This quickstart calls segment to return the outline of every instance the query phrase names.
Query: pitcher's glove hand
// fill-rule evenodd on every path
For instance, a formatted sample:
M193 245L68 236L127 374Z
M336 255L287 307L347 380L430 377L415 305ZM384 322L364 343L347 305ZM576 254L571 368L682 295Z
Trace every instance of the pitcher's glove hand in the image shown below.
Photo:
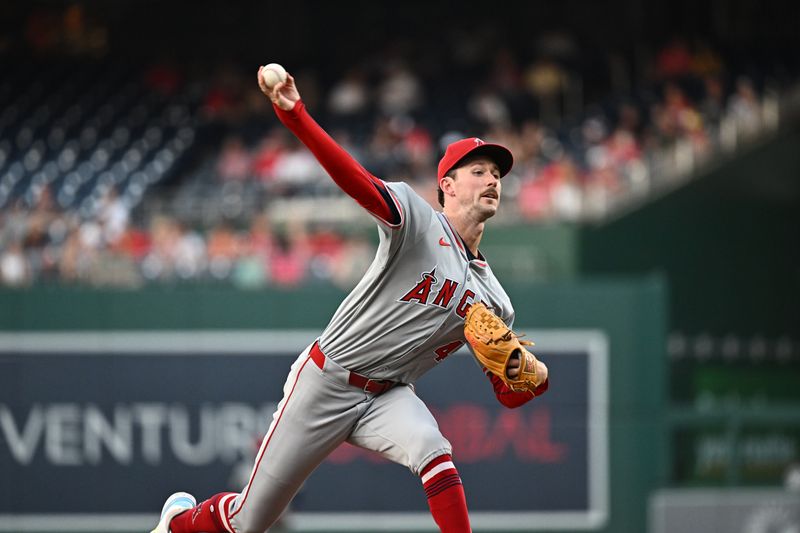
M482 303L473 303L466 315L464 329L465 337L472 347L475 356L481 365L498 377L512 390L518 392L533 391L546 379L546 375L542 376L537 373L537 367L546 368L542 364L537 365L537 358L524 347L534 344L529 341L521 341L517 335L498 317ZM519 356L519 370L513 378L508 375L509 361Z

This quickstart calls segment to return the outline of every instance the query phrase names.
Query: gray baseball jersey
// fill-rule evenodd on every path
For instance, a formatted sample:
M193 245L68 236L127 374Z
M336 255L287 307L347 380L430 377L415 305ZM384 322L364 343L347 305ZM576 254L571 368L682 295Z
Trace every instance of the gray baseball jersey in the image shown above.
M508 324L512 326L514 314L510 300L485 261L478 259L470 260L460 238L453 229L444 214L436 211L406 183L386 183L403 217L398 228L380 224L380 243L375 259L362 280L340 306L320 338L320 348L328 357L344 367L373 378L411 383L464 343L463 322L470 303L481 300Z
M405 183L386 183L402 219L396 227L381 225L377 256L360 283L342 303L318 341L305 349L294 363L284 386L284 394L261 446L248 485L240 492L220 501L227 531L265 531L278 517L310 473L343 441L378 453L389 460L402 464L417 474L432 460L453 450L426 406L410 386L395 386L382 393L371 393L350 384L351 373L409 384L465 343L462 323L471 302L482 301L510 324L514 318L510 302L485 260L470 259L461 240L442 213L437 212Z

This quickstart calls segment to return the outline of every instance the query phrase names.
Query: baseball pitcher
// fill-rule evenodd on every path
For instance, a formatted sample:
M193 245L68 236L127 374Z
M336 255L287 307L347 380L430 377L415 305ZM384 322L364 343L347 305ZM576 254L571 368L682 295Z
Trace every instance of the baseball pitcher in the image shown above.
M281 400L259 450L247 485L238 493L219 493L198 504L192 495L179 491L168 498L154 533L262 533L276 521L305 480L325 458L344 442L376 452L388 459L406 466L420 478L434 520L442 532L471 532L464 489L452 457L452 448L424 403L416 395L412 383L467 342L483 368L499 401L510 409L522 405L548 389L547 369L513 333L514 309L479 248L485 224L497 211L501 196L501 179L513 166L512 154L504 147L471 137L450 144L438 165L439 213L403 182L386 182L372 175L339 146L308 114L291 74L269 87L259 71L259 87L270 98L279 120L305 144L339 187L376 219L381 239L374 261L316 341L303 350L290 369Z

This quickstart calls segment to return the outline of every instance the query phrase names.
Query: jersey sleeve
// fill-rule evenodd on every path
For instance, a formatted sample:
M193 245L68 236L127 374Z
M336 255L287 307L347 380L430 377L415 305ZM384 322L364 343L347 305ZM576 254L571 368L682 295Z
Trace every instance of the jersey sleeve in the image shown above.
M401 215L384 182L371 174L326 133L323 129L309 114L301 99L290 112L273 105L279 119L312 153L338 186L378 220L391 227L398 226L401 222Z
M411 186L403 182L386 182L385 186L395 206L400 212L400 222L394 229L398 229L396 237L402 236L408 243L413 243L428 232L432 221L435 216L435 211L428 202L418 195ZM387 228L382 228L386 237L390 236Z
M484 369L484 371L492 384L496 397L501 404L508 408L516 408L521 406L533 399L534 397L542 395L549 388L549 378L537 387L532 392L528 391L520 392L514 391L507 386L499 377Z

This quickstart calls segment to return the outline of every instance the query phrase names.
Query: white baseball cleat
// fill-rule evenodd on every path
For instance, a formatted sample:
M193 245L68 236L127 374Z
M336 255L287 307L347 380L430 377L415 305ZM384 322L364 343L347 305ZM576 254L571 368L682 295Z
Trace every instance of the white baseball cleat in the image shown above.
M171 520L177 515L182 512L195 507L197 503L195 497L185 492L176 492L168 497L162 509L160 520L156 527L150 533L170 533L169 526Z

